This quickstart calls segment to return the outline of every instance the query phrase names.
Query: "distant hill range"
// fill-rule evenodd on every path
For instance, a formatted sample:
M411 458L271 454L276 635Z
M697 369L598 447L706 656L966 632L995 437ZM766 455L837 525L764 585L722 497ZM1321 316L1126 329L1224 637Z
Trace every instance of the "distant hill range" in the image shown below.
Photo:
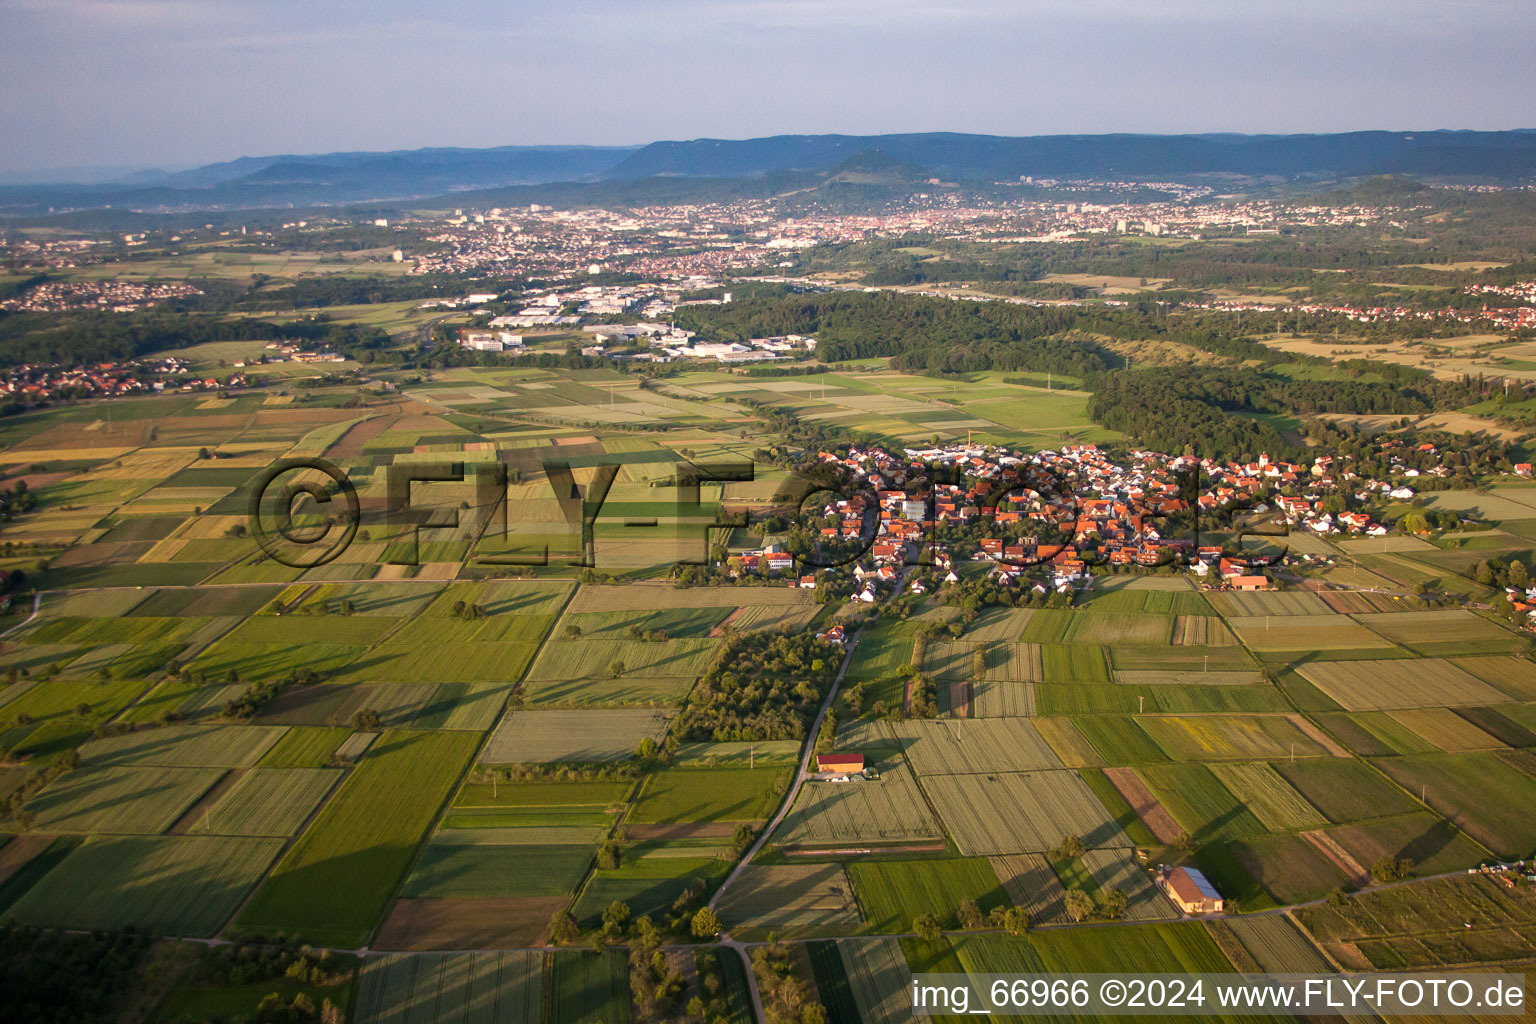
M1536 178L1536 130L1501 131L1363 132L1320 135L1096 135L1009 137L946 133L778 136L745 140L704 139L624 147L524 146L244 158L177 172L135 172L107 184L33 184L0 186L0 214L32 216L55 209L209 210L307 206L438 197L486 198L489 190L508 189L507 201L536 201L541 188L564 201L656 193L677 202L693 194L711 198L819 185L914 186L934 177L946 182L981 183L1034 178L1087 178L1129 181L1188 180L1223 176L1274 181L1323 180L1387 174L1506 183ZM656 179L691 179L693 183L664 185Z

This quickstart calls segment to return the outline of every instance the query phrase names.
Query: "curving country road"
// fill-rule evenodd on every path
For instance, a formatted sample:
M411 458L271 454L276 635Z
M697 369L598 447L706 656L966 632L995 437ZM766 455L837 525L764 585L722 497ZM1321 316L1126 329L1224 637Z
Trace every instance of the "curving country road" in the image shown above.
M849 668L863 629L862 625L848 637L843 660L822 704L808 731L797 772L793 781L774 816L760 831L758 836L715 892L706 905L712 910L716 908L722 896L761 850L789 812L808 777L818 735ZM720 945L735 950L743 960L749 990L757 1021L767 1020L746 943L733 939L728 932L721 931ZM915 567L909 567L898 576L891 594L881 601L881 607L903 593L908 579Z

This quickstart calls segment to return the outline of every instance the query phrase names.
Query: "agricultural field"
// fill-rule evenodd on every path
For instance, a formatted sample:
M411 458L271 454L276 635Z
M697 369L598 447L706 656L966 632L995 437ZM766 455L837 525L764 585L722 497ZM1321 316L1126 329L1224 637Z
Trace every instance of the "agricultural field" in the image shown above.
M1167 755L1140 726L1136 717L1099 715L1098 716L1073 718L1070 723L1077 733L1087 740L1102 763L1113 765L1128 765L1141 763L1167 761Z
M1010 902L1026 911L1032 923L1063 923L1068 920L1065 902L1065 890L1060 877L1052 867L1050 861L1043 854L1017 854L991 857L990 862Z
M844 934L859 930L862 923L847 874L841 863L748 865L720 902L718 909L722 920L733 926L733 933L748 929L758 932L809 934L821 933Z
M1254 760L1271 758L1325 756L1329 751L1310 736L1288 716L1245 716L1229 715L1200 717L1164 715L1144 715L1137 718L1135 723L1174 761Z
M519 709L509 711L492 732L480 756L480 763L487 764L537 763L560 761L590 762L619 760L630 756L644 738L659 739L666 729L667 715L654 710L593 708L589 710Z
M279 931L302 935L313 941L345 946L361 945L381 918L386 905L413 858L415 850L472 757L479 737L455 733L391 733L382 735L304 833L290 849L241 912L237 924L240 930L267 933Z
M1062 761L1028 718L999 718L973 721L957 720L911 720L892 723L888 726L918 775L983 773L1001 771L1019 771L1062 767Z
M1036 718L1035 728L1063 764L1070 768L1084 768L1093 767L1104 763L1087 739L1068 718Z
M118 930L133 926L168 935L210 937L220 931L281 850L282 840L194 836L95 837L81 844L31 886L6 913L20 922L51 927Z
M670 768L648 776L627 820L635 822L686 822L755 821L767 818L781 799L790 777L790 771L765 765L761 768Z
M1259 970L1270 973L1328 973L1332 967L1318 949L1288 917L1280 914L1231 918L1225 923Z
M1249 807L1223 784L1208 766L1197 764L1170 763L1137 768L1137 773L1184 831L1197 842L1261 835L1268 831Z
M1392 645L1382 636L1347 616L1332 614L1323 606L1323 613L1288 613L1230 617L1227 621L1240 640L1253 650L1262 652L1347 651L1392 649ZM1309 594L1275 594L1279 596L1316 597Z
M1081 859L1081 867L1091 880L1095 889L1101 893L1115 888L1127 895L1125 919L1135 921L1170 920L1182 916L1156 886L1147 870L1135 864L1126 850L1099 849L1085 852Z
M878 860L850 863L848 870L859 906L871 932L888 934L908 931L915 916L932 913L946 929L958 927L955 911L962 901L971 900L985 913L996 907L1008 905L1009 900L991 864L983 858L898 861Z
M943 840L943 833L909 769L897 759L878 763L879 779L845 782L813 782L803 786L793 808L773 835L773 842L786 847L879 843L918 843Z
M424 846L401 892L404 898L459 899L554 896L575 891L592 863L593 843L559 844L551 841L545 828L471 828L442 830Z
M1051 850L1065 835L1078 834L1089 848L1130 846L1130 840L1077 773L1068 769L984 775L945 775L926 777L922 782L961 853L972 857Z
M621 950L598 952L560 952L553 954L547 1001L552 1019L559 1021L575 1021L598 1020L615 1024L627 1024L632 1019L628 975L627 958Z
M1343 708L1353 711L1369 711L1463 705L1484 705L1509 701L1510 697L1449 660L1424 658L1409 660L1390 659L1341 662L1311 662L1299 667L1298 672Z
M1390 716L1399 724L1406 727L1436 749L1447 752L1454 752L1503 748L1506 744L1458 713L1446 708L1424 708L1390 712ZM1494 709L1480 708L1477 712L1488 712Z
M1334 823L1340 823L1414 811L1418 806L1407 794L1365 763L1354 759L1309 759L1277 762L1272 766L1275 772L1286 780L1303 799Z
M1195 854L1194 861L1237 910L1255 912L1322 898L1335 888L1363 885L1369 870L1357 862L1341 845L1319 832L1304 834L1255 835L1238 839L1222 839L1204 844Z
M360 970L354 1020L361 1024L396 1024L403 1021L420 1021L424 1024L446 1024L451 1021L474 1021L489 1024L516 1024L539 1019L543 1007L544 954L533 951L509 951L497 953L386 955L366 960Z
M1465 609L1442 611L1414 611L1356 615L1356 620L1386 638L1424 655L1469 655L1524 651L1530 648L1529 640Z
M162 767L98 767L78 769L50 784L27 804L27 810L34 815L37 827L50 833L109 834L158 834L168 829L223 777L222 769Z
M1104 648L1097 646L1071 646L1059 644L1041 644L1043 679L1050 682L1105 683L1111 681Z
M618 868L598 868L587 881L572 911L584 928L600 924L601 914L615 901L625 903L634 915L662 918L685 892L708 890L729 867L719 848L679 843L658 842L653 844L642 844L638 853L630 852Z
M1039 681L1044 678L1041 649L1039 644L979 643L964 641L935 641L929 644L924 660L924 671L942 680L990 679L1018 683ZM979 651L984 662L984 670L977 676L975 660Z
M1428 806L1502 858L1527 857L1536 846L1536 819L1527 812L1536 798L1536 779L1519 771L1493 753L1463 753L1459 754L1432 754L1375 760L1374 764L1411 794L1419 794Z
M1231 965L1201 924L1196 922L1173 922L1103 929L1055 929L1036 932L1030 936L1030 942L1046 972L1076 971L1105 972L1161 972L1220 973L1230 971Z
M1462 876L1353 895L1341 906L1305 907L1294 912L1297 921L1311 938L1345 964L1362 969L1411 969L1526 959L1529 955L1531 929L1536 926L1536 909L1527 890L1508 890L1485 876Z
M897 940L890 938L847 938L837 940L837 949L842 961L860 1021L864 1024L897 1024L910 1020L912 1012L907 984L910 968Z
M1286 616L1320 616L1330 614L1330 609L1318 595L1306 592L1288 591L1251 592L1223 591L1207 595L1209 602L1219 613L1227 618Z
M343 774L340 770L316 768L256 768L244 773L213 803L191 821L186 830L191 834L285 837L295 835L335 786Z
M1211 764L1211 773L1252 812L1265 826L1274 831L1289 831L1328 825L1328 820L1299 793L1270 764L1261 763Z
M1522 658L1500 657L1453 658L1453 664L1495 687L1516 701L1536 701L1536 663Z
M282 737L286 730L282 727L248 726L176 726L175 725L89 741L79 748L84 763L98 765L200 767L207 768L246 768L255 765Z
M1090 606L1090 611L1037 610L1030 619L1022 639L1028 642L1056 644L1133 645L1160 645L1170 642L1172 620L1167 616L1129 612L1099 611Z

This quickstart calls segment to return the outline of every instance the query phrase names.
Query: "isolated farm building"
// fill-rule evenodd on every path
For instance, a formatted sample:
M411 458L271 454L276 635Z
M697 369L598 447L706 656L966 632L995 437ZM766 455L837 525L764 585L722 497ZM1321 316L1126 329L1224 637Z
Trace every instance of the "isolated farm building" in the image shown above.
M1224 906L1224 899L1199 869L1184 867L1168 868L1164 866L1158 885L1185 914L1222 912Z
M1270 579L1262 575L1239 575L1228 580L1234 589L1242 591L1259 591L1271 589Z
M862 754L854 753L842 753L838 754L817 754L817 771L824 773L843 773L852 774L861 773L864 769L864 758Z

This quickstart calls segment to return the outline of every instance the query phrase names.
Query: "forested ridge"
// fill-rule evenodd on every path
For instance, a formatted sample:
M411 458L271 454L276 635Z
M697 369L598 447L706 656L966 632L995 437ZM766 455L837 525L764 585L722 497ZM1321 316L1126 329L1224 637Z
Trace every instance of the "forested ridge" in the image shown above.
M1121 306L1032 305L865 292L786 294L756 290L730 304L682 309L678 319L705 336L738 340L780 334L815 334L817 358L824 364L858 358L889 357L894 369L938 375L988 370L1050 372L1079 377L1093 394L1087 410L1095 421L1163 451L1193 450L1215 457L1248 458L1262 451L1299 456L1302 447L1253 414L1307 417L1323 414L1415 415L1463 407L1484 399L1490 385L1480 380L1440 381L1420 369L1369 359L1336 361L1267 347L1252 335L1276 329L1277 313L1230 314L1193 311L1173 313L1148 299ZM1126 369L1124 359L1105 346L1107 340L1168 341L1224 358L1218 365L1189 364ZM1310 368L1326 369L1325 379L1309 379Z
M44 313L0 313L0 366L20 363L78 365L85 363L125 360L209 342L269 339L306 340L349 352L381 348L388 343L388 335L378 328L354 324L340 324L319 317L278 323L256 318L228 319L218 315L181 313L159 310L136 313L84 312L64 318Z

